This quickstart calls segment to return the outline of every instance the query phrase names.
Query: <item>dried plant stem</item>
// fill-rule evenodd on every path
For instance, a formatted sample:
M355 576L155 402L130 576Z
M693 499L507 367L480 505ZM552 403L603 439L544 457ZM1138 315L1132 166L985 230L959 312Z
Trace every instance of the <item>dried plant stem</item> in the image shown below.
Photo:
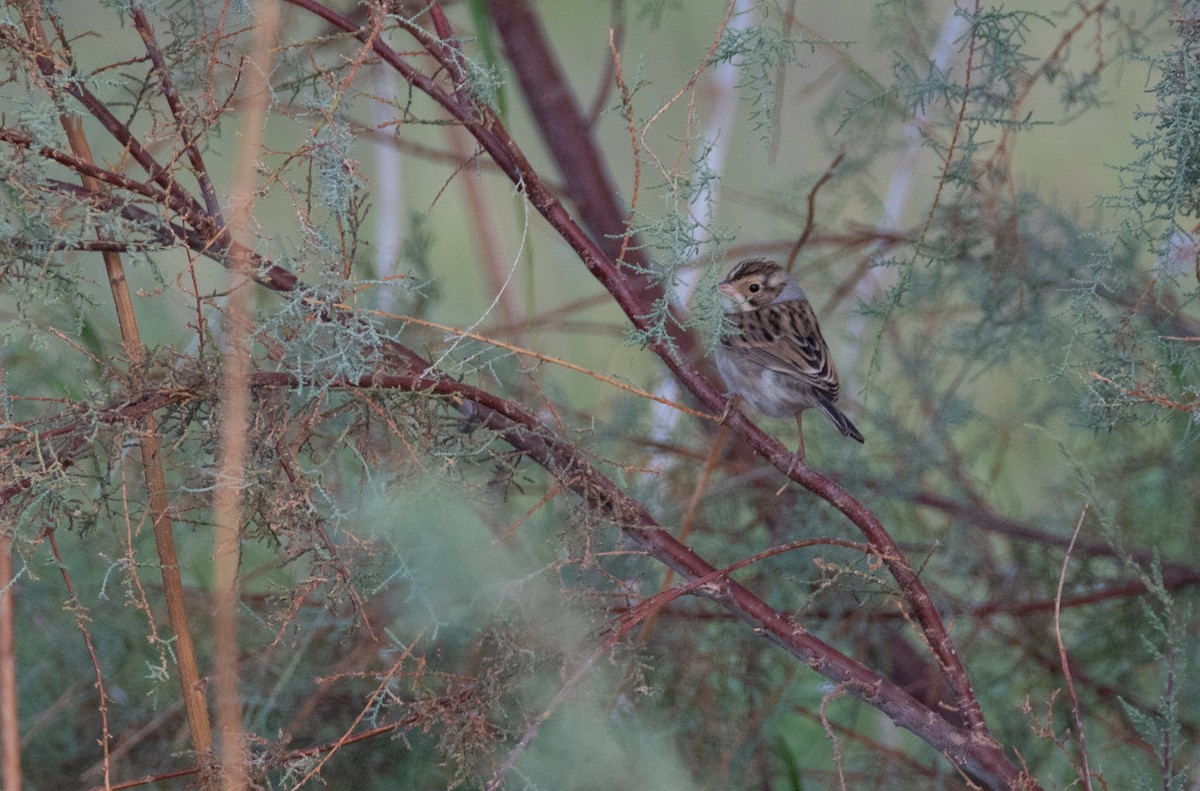
M242 791L249 781L248 755L242 725L242 709L237 667L238 647L236 612L239 595L238 572L240 556L241 498L246 454L249 404L248 314L249 282L245 281L233 288L227 304L228 330L223 358L223 397L220 403L220 445L213 505L214 532L213 587L214 681L217 726L220 743L220 786L227 791ZM241 210L234 204L235 219Z
M239 687L237 614L242 511L241 492L244 484L248 442L250 399L250 338L253 328L251 313L254 264L245 248L237 247L231 257L231 284L227 306L227 335L222 357L223 395L219 408L220 433L213 507L214 531L213 609L214 626L214 680L217 722L220 741L220 784L225 791L241 791L249 785L249 756L242 720L242 701ZM258 156L270 97L269 77L279 25L279 7L273 0L256 3L253 47L246 71L247 83L236 179L229 202L232 237L238 240L251 236Z
M103 752L103 776L106 790L111 788L111 759L109 749L111 738L108 713L108 697L101 665L90 632L87 627L88 618L82 605L79 601L72 581L57 545L53 528L45 533L45 535L68 592L70 609L74 611L77 626L84 640L96 679L96 688L100 699L97 707L101 720L101 744Z
M23 788L20 745L16 671L15 635L15 599L12 557L12 533L0 533L0 791L19 791ZM0 389L4 383L4 369L0 365Z
M833 747L833 762L836 768L839 782L839 788L843 791L847 789L840 739L835 732L829 719L827 709L830 702L847 692L845 684L839 684L823 696L819 708L820 721Z
M1060 619L1062 597L1068 565L1070 560L1075 541L1080 533L1088 508L1086 504L1082 511L1063 560L1055 598L1054 619L1054 630L1061 668L1063 672L1072 704L1072 714L1076 726L1081 764L1080 770L1084 786L1089 791L1093 788L1087 753L1084 728L1080 711L1079 701L1070 669L1068 657L1062 636Z
M14 622L15 599L13 587L13 567L11 555L11 539L7 536L0 536L0 791L22 791L22 782L17 695Z
M156 419L151 412L141 418L139 443L168 615L173 634L180 683L194 749L200 762L205 764L211 755L212 735L188 619L161 461ZM130 363L131 384L136 391L141 389L142 345L122 260L119 254L111 250L102 252L125 351ZM79 117L63 115L59 118L73 153L82 162L95 167L90 147ZM41 8L36 4L27 4L21 8L25 29L41 51L50 52L50 46L40 22ZM103 192L103 184L90 176L82 175L83 187L90 192ZM46 60L43 67L53 73L55 68L52 61ZM106 738L102 745L107 763L108 742Z

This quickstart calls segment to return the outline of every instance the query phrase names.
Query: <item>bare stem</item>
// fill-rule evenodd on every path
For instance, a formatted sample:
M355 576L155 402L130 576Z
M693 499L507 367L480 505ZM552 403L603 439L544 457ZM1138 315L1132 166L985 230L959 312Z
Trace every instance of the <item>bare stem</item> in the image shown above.
M1072 704L1072 714L1076 726L1081 764L1081 771L1084 787L1090 791L1093 787L1088 762L1085 734L1078 697L1070 668L1068 656L1061 632L1061 602L1068 567L1074 543L1080 532L1088 509L1086 504L1081 513L1070 544L1064 557L1056 591L1054 614L1054 631L1058 650L1060 665L1066 681L1068 691Z
M17 692L15 642L15 603L11 536L0 534L0 791L21 791L23 786L22 779Z
M242 702L239 686L237 608L239 597L239 571L242 512L241 493L244 485L248 440L250 400L250 336L253 329L251 296L253 264L246 247L233 250L227 311L228 326L223 358L223 397L219 406L220 436L213 507L214 523L214 668L217 718L221 749L221 787L227 791L241 791L248 787L250 767L242 720ZM256 3L254 42L249 65L236 179L230 201L232 238L249 238L252 227L258 157L270 99L269 77L279 25L279 6L272 0Z

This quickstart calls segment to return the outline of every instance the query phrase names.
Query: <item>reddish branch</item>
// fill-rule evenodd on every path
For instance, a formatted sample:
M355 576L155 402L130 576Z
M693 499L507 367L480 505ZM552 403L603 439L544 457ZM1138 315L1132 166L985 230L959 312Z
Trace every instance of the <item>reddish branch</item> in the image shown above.
M533 206L573 250L592 274L609 292L638 330L652 331L650 320L654 295L628 276L628 270L621 270L583 228L578 225L547 183L539 175L491 108L473 101L466 103L458 101L457 86L448 90L440 84L438 77L427 75L386 44L376 40L373 45L376 54L415 88L425 93L466 128L511 181L523 192ZM674 361L673 370L688 368L692 382L708 391L712 408L716 411L724 410L724 399L704 378L678 360L677 348L692 348L693 342L676 326L669 323L666 329L669 338L650 340L646 346L664 359ZM441 68L453 75L462 73L458 52L407 19L397 19L398 23L424 46ZM310 11L335 27L351 34L364 43L369 39L369 30L360 28L354 21L313 0L287 0L292 4Z
M207 211L216 227L225 227L218 198L197 142L201 137L200 133L194 131L199 119L192 118L184 107L170 75L170 71L153 29L139 2L130 2L130 11L135 27L141 36L158 78L162 93L175 120L178 134L199 185Z

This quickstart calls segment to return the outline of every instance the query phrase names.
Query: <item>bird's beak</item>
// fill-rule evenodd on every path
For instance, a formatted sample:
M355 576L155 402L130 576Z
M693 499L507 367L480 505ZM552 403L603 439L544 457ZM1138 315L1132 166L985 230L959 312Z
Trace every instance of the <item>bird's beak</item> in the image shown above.
M726 281L721 283L720 283L718 287L721 292L727 296L732 297L736 296L736 290L732 283Z

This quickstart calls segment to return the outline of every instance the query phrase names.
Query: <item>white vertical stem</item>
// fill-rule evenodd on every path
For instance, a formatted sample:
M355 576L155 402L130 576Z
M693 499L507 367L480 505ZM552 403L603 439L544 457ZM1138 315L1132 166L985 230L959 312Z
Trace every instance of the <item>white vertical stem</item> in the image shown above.
M737 104L736 88L742 58L735 57L714 67L707 97L708 116L701 136L708 148L703 164L705 185L690 201L689 211L694 219L693 239L697 242L697 260L702 259L702 254L709 238L708 228L719 197L719 178L724 171L733 134ZM653 406L650 438L656 442L666 442L674 435L679 413L672 408L656 402ZM676 305L683 307L689 306L701 273L695 268L679 272L679 283L672 296ZM752 0L736 0L728 28L731 33L745 31L755 20ZM680 395L678 384L673 377L665 377L656 389L656 394L675 402ZM665 467L671 463L671 457L657 453L650 463L650 468Z
M374 180L379 203L375 231L375 274L381 280L394 276L400 257L405 220L401 153L396 146L381 140L374 145L376 176ZM376 93L380 97L394 96L395 76L389 69L375 68L371 71ZM376 129L392 130L394 108L382 102L372 102L372 118ZM378 303L381 310L390 311L396 307L395 290L386 286L380 290Z
M906 144L891 178L884 198L880 226L886 230L899 227L903 210L910 194L913 175L923 143L923 128L928 114L922 104L905 126L904 137ZM957 13L957 5L952 8L944 22L940 35L931 52L930 59L933 67L943 72L947 72L957 41L966 33L968 22L967 16ZM847 321L846 330L850 342L844 356L844 371L853 369L860 355L867 322L865 316L856 313ZM861 302L868 302L876 297L882 288L884 279L890 270L882 267L871 267L855 286L855 295ZM876 241L868 251L868 256L875 257L882 248L882 243Z

